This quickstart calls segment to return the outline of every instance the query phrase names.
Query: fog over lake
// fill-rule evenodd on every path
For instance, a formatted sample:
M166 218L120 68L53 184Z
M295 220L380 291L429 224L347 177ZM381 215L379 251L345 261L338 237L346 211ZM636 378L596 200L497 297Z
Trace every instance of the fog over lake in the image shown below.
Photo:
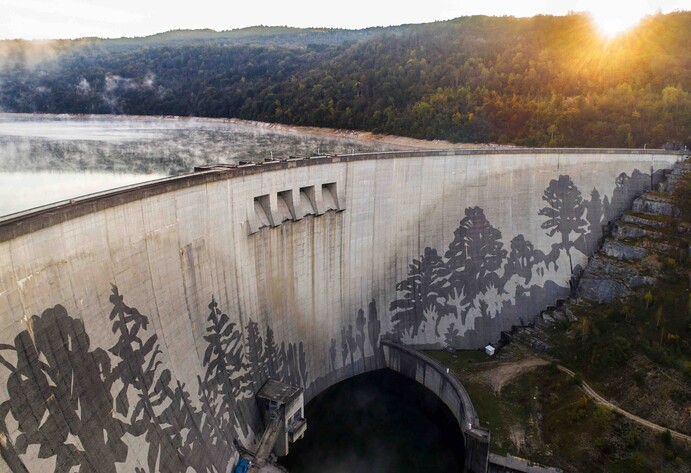
M0 114L0 216L91 193L158 178L192 172L195 166L219 163L236 163L241 160L261 161L265 158L384 151L443 146L443 144L400 139L364 139L362 134L299 128L234 120L170 117L92 116Z

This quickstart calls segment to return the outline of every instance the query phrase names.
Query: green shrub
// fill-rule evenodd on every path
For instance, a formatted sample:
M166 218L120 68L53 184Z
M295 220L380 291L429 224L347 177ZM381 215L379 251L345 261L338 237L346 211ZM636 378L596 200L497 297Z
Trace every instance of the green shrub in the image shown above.
M644 372L640 371L636 371L633 376L633 378L637 386L641 387L645 385L645 380L646 376Z
M666 430L660 434L659 433L659 437L658 437L662 444L668 447L670 447L672 443L672 436L670 430Z

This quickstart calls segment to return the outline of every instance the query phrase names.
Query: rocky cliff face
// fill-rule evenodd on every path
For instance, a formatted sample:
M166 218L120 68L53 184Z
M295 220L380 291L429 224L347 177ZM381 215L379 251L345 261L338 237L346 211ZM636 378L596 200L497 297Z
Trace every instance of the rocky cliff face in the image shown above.
M577 296L582 299L598 302L612 302L628 295L641 286L654 284L656 280L656 269L663 258L672 258L677 261L684 261L688 258L691 241L688 226L680 219L680 211L673 202L672 193L682 177L691 171L691 161L684 161L675 165L667 180L659 185L657 191L648 191L635 200L631 211L625 213L614 225L610 236L606 237L601 250L592 257L583 273L577 288Z

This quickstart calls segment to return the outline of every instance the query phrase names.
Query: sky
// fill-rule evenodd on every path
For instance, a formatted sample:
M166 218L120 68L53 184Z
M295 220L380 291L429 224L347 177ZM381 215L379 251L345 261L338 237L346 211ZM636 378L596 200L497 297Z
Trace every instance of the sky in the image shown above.
M691 9L691 0L424 0L352 0L337 2L308 0L72 0L0 0L0 39L60 39L96 36L110 38L144 36L175 29L210 28L219 31L258 25L308 27L325 27L358 29L366 27L430 22L477 14L497 16L510 15L523 17L538 14L564 15L570 11L592 12L611 27L631 24L647 14Z

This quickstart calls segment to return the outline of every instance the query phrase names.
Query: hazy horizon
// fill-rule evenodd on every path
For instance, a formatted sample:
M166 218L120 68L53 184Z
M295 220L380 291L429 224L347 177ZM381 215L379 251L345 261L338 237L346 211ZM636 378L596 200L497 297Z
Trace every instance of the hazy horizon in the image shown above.
M407 0L396 3L396 8L362 0L333 5L326 11L321 3L311 0L299 0L290 3L268 0L250 5L236 6L218 3L212 0L200 0L192 4L185 2L136 2L132 0L122 0L115 5L102 0L0 0L3 15L0 19L0 39L51 40L91 38L113 39L149 36L177 30L201 30L208 29L220 32L260 26L283 26L299 28L333 28L355 30L369 28L452 20L456 18L475 15L529 17L537 15L563 15L573 12L586 12L608 30L622 29L633 25L645 16L659 12L687 11L691 6L687 0L630 0L625 8L595 0L529 0L522 2L498 0L469 4L448 0L431 0L423 4Z

